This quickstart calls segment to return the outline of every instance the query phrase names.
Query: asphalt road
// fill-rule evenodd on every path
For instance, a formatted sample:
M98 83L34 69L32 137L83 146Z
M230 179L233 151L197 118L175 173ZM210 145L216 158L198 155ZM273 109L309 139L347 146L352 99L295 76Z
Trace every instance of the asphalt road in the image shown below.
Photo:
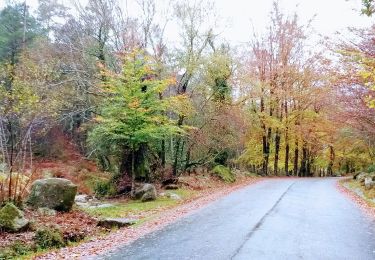
M227 196L159 231L150 234L130 244L99 258L104 259L171 259L175 260L184 259L279 259L335 259L346 259L350 260L375 259L375 222L364 214L353 202L338 191L335 187L336 179L273 179L246 187Z

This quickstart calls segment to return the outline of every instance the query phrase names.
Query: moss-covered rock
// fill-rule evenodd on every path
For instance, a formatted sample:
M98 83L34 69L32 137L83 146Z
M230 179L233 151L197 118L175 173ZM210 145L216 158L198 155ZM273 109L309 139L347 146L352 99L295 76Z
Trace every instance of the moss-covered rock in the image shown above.
M229 168L222 165L217 165L212 169L212 173L216 175L221 179L226 182L231 183L235 182L236 179L234 174L233 173Z
M141 199L142 202L156 200L157 196L157 192L155 186L151 184L144 184L143 186L135 190L134 197L137 199Z
M7 203L4 207L0 209L0 228L8 231L15 232L19 231L27 227L29 223L29 219L28 221L24 216L23 212L17 208L14 204L10 203Z
M53 209L59 211L68 211L72 208L77 191L77 186L75 185L69 180L61 178L50 178L44 179L37 180L32 184L31 191L27 201L27 204L35 208L43 207Z

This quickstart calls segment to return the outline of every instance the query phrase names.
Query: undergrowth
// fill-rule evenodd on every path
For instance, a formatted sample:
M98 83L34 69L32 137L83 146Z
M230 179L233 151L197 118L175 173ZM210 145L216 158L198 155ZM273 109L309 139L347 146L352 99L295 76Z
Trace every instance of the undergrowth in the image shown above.
M216 175L225 182L230 183L232 183L236 181L235 175L233 173L229 168L222 165L217 165L212 169L212 173Z

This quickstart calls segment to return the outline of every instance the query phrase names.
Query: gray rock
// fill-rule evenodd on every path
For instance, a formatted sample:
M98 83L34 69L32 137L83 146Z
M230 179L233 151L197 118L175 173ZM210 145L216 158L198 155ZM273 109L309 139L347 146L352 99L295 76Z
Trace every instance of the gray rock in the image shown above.
M133 219L121 218L105 218L107 219L102 219L98 221L98 226L100 226L108 228L112 228L117 227L117 228L130 226L135 224L136 222L137 221Z
M178 194L172 193L167 193L167 197L168 197L174 200L181 200L182 199Z
M359 173L355 175L355 179L361 182L361 181L365 181L364 180L368 174L369 173L360 172L362 173Z
M29 223L29 220L24 217L24 213L11 203L7 203L5 206L0 209L0 228L4 229L8 231L15 232L19 231L27 227Z
M145 184L140 188L136 189L134 193L134 197L137 199L141 199L142 202L150 201L152 200L156 200L157 196L157 194L155 186L151 184Z
M159 195L160 197L169 198L175 200L181 200L182 198L177 194L170 192L166 192L164 193L160 193Z
M86 203L76 202L76 205L79 207L83 208L87 208L91 207L91 204L87 202Z
M27 201L27 204L35 208L45 207L59 211L70 211L73 205L74 201L77 191L77 186L75 185L69 180L61 178L50 178L44 179L36 180L32 185L30 194Z
M366 177L364 181L364 184L366 189L370 189L375 186L375 181L373 181L373 177Z
M86 194L80 194L78 195L75 196L75 202L78 203L76 202L81 203L85 203L89 201L89 200L93 197Z
M156 192L155 194L150 192L151 193L146 193L141 197L141 201L144 202L156 200Z
M108 208L114 206L113 204L108 203L104 203L102 204L98 204L89 206L88 208L92 209L99 208Z
M55 216L57 214L56 210L50 209L51 208L42 207L40 209L39 207L37 211L38 213L39 214L45 216Z

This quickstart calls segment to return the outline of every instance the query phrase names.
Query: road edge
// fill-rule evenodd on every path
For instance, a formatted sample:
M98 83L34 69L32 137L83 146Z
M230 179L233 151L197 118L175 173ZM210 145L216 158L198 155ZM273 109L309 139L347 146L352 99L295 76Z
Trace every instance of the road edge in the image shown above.
M348 178L343 178L345 179L340 179L336 181L336 188L345 196L356 204L368 217L375 218L375 207L372 205L364 198L351 189L345 185L344 185Z
M125 246L146 235L159 230L203 208L227 195L250 185L254 185L264 180L264 178L249 178L243 182L230 186L224 188L206 196L200 197L181 205L176 206L161 213L155 218L139 226L123 228L108 235L103 237L97 237L73 247L66 247L59 250L50 252L47 254L35 257L34 259L90 259L110 252L122 246Z

